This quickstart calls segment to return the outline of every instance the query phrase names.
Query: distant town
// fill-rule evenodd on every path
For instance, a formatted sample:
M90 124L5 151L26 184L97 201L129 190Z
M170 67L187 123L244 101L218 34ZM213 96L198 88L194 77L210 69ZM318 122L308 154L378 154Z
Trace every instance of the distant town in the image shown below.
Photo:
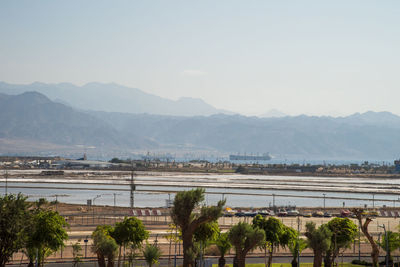
M288 164L248 162L244 161L224 161L212 162L205 160L175 161L168 158L163 159L147 157L139 160L113 158L108 161L104 161L88 160L85 154L82 158L76 159L71 159L60 157L18 156L0 156L0 169L49 169L54 170L73 169L123 170L127 171L131 170L142 171L185 172L224 173L259 174L268 175L295 175L332 176L338 175L347 176L400 177L400 160L394 160L392 164L384 162L380 164L366 161L360 164L355 163L349 164Z

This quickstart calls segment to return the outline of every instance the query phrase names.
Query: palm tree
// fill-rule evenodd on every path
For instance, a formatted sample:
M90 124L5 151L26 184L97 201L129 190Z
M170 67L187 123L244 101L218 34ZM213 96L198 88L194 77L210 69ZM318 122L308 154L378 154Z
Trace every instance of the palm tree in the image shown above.
M248 252L261 245L265 240L265 231L257 227L253 227L249 224L240 222L238 224L232 227L228 234L229 239L232 244L235 248L236 253L234 261L234 267L245 267L245 259Z
M220 267L224 267L226 262L225 257L224 259L225 254L229 251L232 246L232 245L229 240L228 235L228 233L223 233L221 234L220 234L216 241L216 245L218 248L220 253L220 257L218 262L218 266Z
M161 249L155 244L146 244L146 245L143 251L143 255L145 259L145 260L149 267L152 267L153 264L158 264L158 261L161 255Z
M197 228L203 224L217 220L222 214L223 207L225 204L225 200L219 201L217 206L211 206L209 207L203 206L198 213L193 212L195 209L200 208L200 204L204 199L204 189L199 188L193 190L178 192L175 197L173 207L171 211L171 217L174 224L181 230L183 245L183 253L184 257L183 262L183 267L193 266L194 256L193 258L194 251L193 240L193 236Z
M96 252L99 267L106 267L106 262L105 260L107 257L108 261L107 266L112 267L114 266L114 259L118 250L118 246L115 240L109 235L112 230L112 226L108 225L104 225L102 226L97 226L95 231L92 233L93 245L92 249L95 254Z
M307 248L307 243L304 239L300 239L299 237L296 239L292 240L292 242L288 244L289 249L292 254L293 258L291 263L292 265L292 267L297 267L298 265L297 259L298 257L305 248Z
M316 224L313 222L308 222L306 225L306 230L305 235L307 238L307 243L308 247L312 249L314 253L314 260L313 267L322 267L322 262L323 254L330 248L331 242L331 238L332 234L327 225L323 224L318 228L316 228Z

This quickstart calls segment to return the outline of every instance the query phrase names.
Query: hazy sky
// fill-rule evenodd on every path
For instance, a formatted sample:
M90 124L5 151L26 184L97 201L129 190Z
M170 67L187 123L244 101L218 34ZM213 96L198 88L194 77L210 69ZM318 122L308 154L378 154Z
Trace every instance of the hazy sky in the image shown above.
M70 1L28 1L2 0L0 4L0 80L12 83L51 82L69 82L81 85L91 81L114 82L173 99L185 96L200 98L217 107L247 114L262 113L274 108L290 114L342 115L369 110L381 111L386 110L400 115L400 1L337 0L333 1L235 1L231 0L189 1L131 1Z

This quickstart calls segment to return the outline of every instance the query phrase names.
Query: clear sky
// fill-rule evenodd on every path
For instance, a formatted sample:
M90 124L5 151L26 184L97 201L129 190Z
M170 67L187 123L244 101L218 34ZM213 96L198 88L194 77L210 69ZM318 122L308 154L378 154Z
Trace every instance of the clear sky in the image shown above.
M150 1L102 1L98 0L38 1L1 0L0 5L0 80L11 83L30 83L36 81L52 83L69 82L80 85L90 82L114 82L168 98L175 99L184 96L200 98L217 107L247 114L259 114L274 108L289 114L342 115L370 110L400 113L400 1L339 0L331 1L280 1L238 1L230 0L174 1L170 0Z

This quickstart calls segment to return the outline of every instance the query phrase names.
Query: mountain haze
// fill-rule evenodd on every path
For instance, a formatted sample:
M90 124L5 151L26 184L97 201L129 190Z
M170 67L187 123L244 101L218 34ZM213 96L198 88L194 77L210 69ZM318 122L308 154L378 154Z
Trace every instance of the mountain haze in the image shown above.
M35 92L27 92L16 96L0 94L0 138L7 139L21 139L33 142L37 141L63 145L86 145L112 147L120 147L126 145L133 147L140 147L142 144L151 145L151 143L140 137L128 138L103 121L95 117L85 113L80 112L62 104L53 102L42 94Z
M215 115L207 117L173 117L167 116L102 113L97 115L102 118L120 131L141 136L145 136L157 141L162 144L188 144L198 147L203 147L231 153L269 152L278 157L304 159L314 158L333 159L388 159L400 157L400 140L396 137L400 135L400 118L398 124L382 123L375 125L370 123L370 117L386 116L386 113L370 113L362 114L358 124L354 124L351 115L349 119L343 118L302 116L278 118L266 118L248 117L236 115Z
M272 109L260 115L259 116L259 117L264 118L279 117L283 117L288 116L288 115L276 109Z
M99 83L93 82L80 87L69 83L49 84L36 82L28 85L17 85L0 82L0 93L13 95L20 94L25 92L34 91L44 94L49 98L57 102L72 106L72 107L84 110L92 110L112 112L135 113L140 113L187 116L202 115L208 115L220 113L229 113L229 112L217 109L200 99L190 98L181 98L175 101L150 94L144 92L139 89L123 86L113 83Z
M269 152L278 159L297 159L384 160L400 158L400 117L388 112L368 112L340 118L307 116L303 115L294 117L269 118L247 117L238 115L184 116L174 116L93 111L81 111L51 100L42 94L35 92L29 92L18 95L0 94L0 145L7 143L15 144L15 151L24 151L22 146L44 144L69 147L82 146L94 146L109 151L125 151L128 155L134 151L155 150L175 152L185 150L217 151L226 155L230 153L260 153ZM12 146L7 146L7 152L12 152Z

